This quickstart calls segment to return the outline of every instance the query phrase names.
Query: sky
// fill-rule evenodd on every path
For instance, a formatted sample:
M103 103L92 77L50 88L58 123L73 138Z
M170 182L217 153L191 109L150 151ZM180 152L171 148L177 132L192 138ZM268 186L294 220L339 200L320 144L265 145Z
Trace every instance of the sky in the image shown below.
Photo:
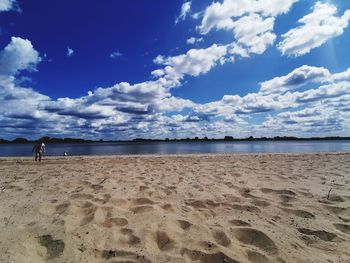
M249 137L295 136L302 137L327 136L350 136L350 27L350 2L341 0L220 0L216 1L198 0L173 1L155 0L93 0L85 1L51 0L0 0L0 138L9 139L20 137L35 139L43 136L122 140L138 138L176 138L199 137L220 138L231 136L238 138Z

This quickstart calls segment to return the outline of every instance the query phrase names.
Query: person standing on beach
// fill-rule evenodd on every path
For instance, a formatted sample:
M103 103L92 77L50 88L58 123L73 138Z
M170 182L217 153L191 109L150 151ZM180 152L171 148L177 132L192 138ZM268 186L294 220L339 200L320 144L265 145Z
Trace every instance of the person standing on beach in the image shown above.
M37 144L34 145L32 149L32 154L35 150L35 161L37 161L41 162L42 154L45 153L45 145L42 139L38 141Z

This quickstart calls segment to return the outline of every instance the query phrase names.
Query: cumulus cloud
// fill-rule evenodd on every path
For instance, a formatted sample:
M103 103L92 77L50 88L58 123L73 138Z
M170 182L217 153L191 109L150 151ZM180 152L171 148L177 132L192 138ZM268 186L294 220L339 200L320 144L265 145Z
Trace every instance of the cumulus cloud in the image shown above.
M67 52L66 53L67 57L71 57L74 53L74 50L69 47L67 47Z
M188 2L184 2L181 8L181 10L180 14L175 20L175 24L176 24L181 20L185 20L185 19L187 15L190 11L191 7L191 1L186 1Z
M222 3L218 2L214 2L205 9L201 24L198 28L201 34L205 35L214 30L225 30L233 33L235 41L246 49L245 54L261 54L270 46L274 43L276 36L273 31L274 23L277 16L288 12L292 6L297 0L224 0Z
M286 76L276 77L271 80L267 81L261 83L260 91L265 94L277 93L281 94L288 90L305 85L311 82L322 82L327 80L331 75L328 69L318 67L314 67L306 65L302 65L304 66L298 68L294 70Z
M276 38L276 36L273 32L274 21L275 19L271 17L267 18L263 18L262 16L255 14L250 14L252 15L245 16L239 19L233 23L233 32L238 43L247 47L249 53L262 54L267 48L269 46L273 44Z
M345 120L336 110L323 108L321 105L316 105L309 108L305 108L301 110L293 111L288 111L277 114L275 117L269 116L264 122L261 127L271 129L277 132L287 134L292 134L296 136L305 136L305 134L310 134L312 136L325 136L325 134L342 134L343 129L346 128L346 124Z
M39 54L33 47L30 41L26 39L24 39L17 37L12 37L10 42L0 53L0 75L16 75L20 71L25 70L34 71L36 70L36 66L41 60Z
M174 76L180 76L180 78L185 74L193 76L197 76L201 74L207 73L210 69L216 65L219 60L227 54L227 47L214 44L206 49L191 49L185 54L177 55L179 56L167 57L159 56L155 58L154 63L159 64L167 66L164 71L167 75Z
M197 104L193 106L193 114L185 115L193 122L201 122L210 119L210 123L220 122L220 120L231 122L239 121L235 123L241 127L246 127L243 125L248 125L258 131L258 136L271 136L292 133L297 136L303 136L312 132L318 132L320 136L324 136L338 132L343 135L347 135L346 130L350 125L349 121L345 121L350 118L350 83L348 80L348 70L339 73L331 74L328 69L308 66L306 65L296 69L284 76L279 77L260 83L260 90L255 93L251 93L244 96L234 95L225 95L221 100L203 104ZM249 120L253 115L263 115L270 114L261 124L252 124ZM295 90L311 83L315 87L302 90ZM299 108L303 108L302 112Z
M198 28L201 33L205 34L209 33L212 29L222 29L231 30L234 26L234 19L242 16L256 13L260 14L264 17L275 17L278 15L288 12L294 3L299 0L224 0L222 3L214 2L205 9L203 18L201 24Z
M350 126L350 93L349 68L342 72L332 73L326 68L305 65L295 69L285 75L261 82L259 91L242 96L231 94L223 96L221 100L201 104L172 95L172 89L181 85L186 75L197 76L207 73L217 64L224 63L234 55L246 56L245 49L235 42L225 46L215 44L207 48L190 50L183 54L168 57L159 56L153 61L160 66L150 74L154 77L150 80L138 83L121 82L109 87L100 87L79 98L63 98L53 99L30 88L20 86L17 80L25 70L34 70L40 61L39 53L32 47L29 40L15 40L1 51L1 65L8 65L0 68L0 131L3 136L37 134L44 132L52 136L76 136L90 138L102 137L125 139L135 137L146 137L150 138L207 136L220 138L225 133L238 137L247 135L266 136L273 134L281 135L281 132L292 131L296 133L301 130L301 134L316 133L324 135L338 133L343 135ZM251 121L256 115L261 122ZM27 54L37 54L31 57Z
M350 18L350 10L346 10L344 14L340 17L336 16L337 12L337 8L333 4L318 2L314 6L312 12L299 20L302 25L289 31L282 35L283 39L278 45L279 50L281 51L283 55L292 56L299 56L307 54L313 49L319 47L330 39L340 35L344 32L344 30L348 25Z
M179 98L171 96L172 97L167 97L163 99L158 101L155 105L156 109L161 112L181 112L183 109L187 108L191 108L196 104L191 101L191 100Z
M316 89L311 89L304 92L297 92L294 94L296 98L296 101L301 102L309 102L318 101L326 99L334 98L350 94L350 82L344 81L343 82L333 83L327 85L323 85L319 87Z

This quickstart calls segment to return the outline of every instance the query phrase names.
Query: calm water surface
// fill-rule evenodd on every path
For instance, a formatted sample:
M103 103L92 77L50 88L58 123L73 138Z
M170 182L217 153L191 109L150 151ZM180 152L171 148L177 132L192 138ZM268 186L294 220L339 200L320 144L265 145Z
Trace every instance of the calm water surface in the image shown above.
M264 141L260 142L256 141L232 142L162 142L140 143L100 143L68 144L46 144L46 155L55 156L62 155L65 151L72 155L110 155L143 154L180 154L203 153L269 153L274 152L281 153L326 152L350 152L350 141L313 141ZM0 156L32 156L31 150L33 145L29 144L0 144Z

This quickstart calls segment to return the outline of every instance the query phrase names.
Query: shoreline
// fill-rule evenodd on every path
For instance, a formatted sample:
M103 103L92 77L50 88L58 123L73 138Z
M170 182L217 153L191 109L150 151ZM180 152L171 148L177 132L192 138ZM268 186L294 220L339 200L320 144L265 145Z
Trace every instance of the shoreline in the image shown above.
M46 159L61 159L84 158L119 158L154 157L158 158L163 157L207 157L234 156L257 156L264 155L262 156L275 155L286 155L284 156L291 155L293 156L298 155L350 155L350 152L342 152L334 151L332 152L256 152L246 153L242 152L232 153L191 153L169 154L127 154L95 155L70 155L66 156L58 155L43 155L43 161ZM33 156L0 156L0 161L4 159L30 159L34 158L34 154Z

